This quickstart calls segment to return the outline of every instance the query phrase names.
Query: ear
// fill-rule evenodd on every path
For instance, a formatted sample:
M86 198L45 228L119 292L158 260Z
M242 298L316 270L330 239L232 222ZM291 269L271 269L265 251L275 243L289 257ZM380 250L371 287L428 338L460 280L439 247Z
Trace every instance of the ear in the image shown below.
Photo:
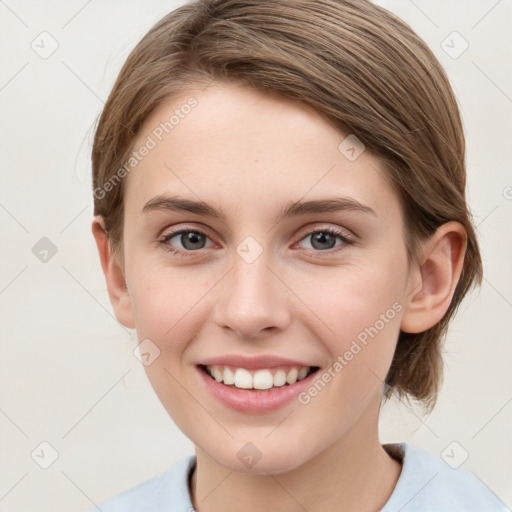
M121 324L128 328L134 329L135 325L133 319L130 296L127 288L123 271L116 260L113 253L105 228L104 220L102 216L95 216L92 223L92 231L98 248L101 264L105 277L110 300L114 310L116 317Z
M417 333L425 331L437 324L443 317L449 307L462 271L467 243L467 236L464 228L459 222L451 221L440 226L432 236L422 246L422 265L412 266L409 280L410 284L401 325L401 330L410 333Z

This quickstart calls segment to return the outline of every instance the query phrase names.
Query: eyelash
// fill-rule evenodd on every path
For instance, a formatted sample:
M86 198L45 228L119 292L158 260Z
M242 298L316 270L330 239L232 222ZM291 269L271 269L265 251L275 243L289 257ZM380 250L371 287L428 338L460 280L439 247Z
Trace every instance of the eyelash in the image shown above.
M322 228L309 231L304 234L297 243L300 242L309 236L319 233L327 233L339 237L343 243L336 249L334 248L323 251L311 249L316 253L320 254L325 253L329 255L335 254L344 249L344 246L353 244L356 242L344 232L337 228L330 227L328 228ZM190 232L197 233L209 238L207 234L200 229L194 228L186 229L180 229L166 234L159 242L162 245L163 249L179 257L188 257L193 253L200 252L201 249L194 251L185 251L173 248L173 246L169 244L169 240L181 234ZM305 249L306 251L310 251L309 249Z

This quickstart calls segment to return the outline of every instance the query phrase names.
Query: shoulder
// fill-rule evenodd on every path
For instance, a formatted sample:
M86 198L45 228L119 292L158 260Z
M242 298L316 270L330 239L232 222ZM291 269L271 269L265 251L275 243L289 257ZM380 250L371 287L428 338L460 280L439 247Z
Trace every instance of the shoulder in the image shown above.
M460 468L454 469L441 459L421 449L405 443L383 445L389 453L403 459L402 472L391 496L381 512L427 512L438 511L463 512L512 512L509 508L482 482L473 474L466 470Z
M193 510L188 489L188 478L189 472L195 463L195 456L188 456L180 460L167 471L126 490L91 509L87 512L189 512Z

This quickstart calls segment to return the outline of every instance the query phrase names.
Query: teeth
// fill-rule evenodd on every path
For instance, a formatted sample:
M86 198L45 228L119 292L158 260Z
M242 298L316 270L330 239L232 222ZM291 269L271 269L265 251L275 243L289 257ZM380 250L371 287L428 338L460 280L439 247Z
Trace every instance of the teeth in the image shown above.
M299 381L306 377L308 372L308 369L306 368L301 368L298 373L298 377L297 378Z
M255 372L253 379L253 387L260 390L269 389L273 386L273 376L269 370L259 370Z
M225 367L224 370L223 377L224 378L220 380L223 380L224 384L228 385L232 385L235 383L235 379L234 374L228 367Z
M235 372L234 377L234 385L238 388L249 389L253 387L252 376L250 372L242 368L238 368Z
M218 382L222 382L229 386L233 385L238 388L243 389L248 389L267 390L276 387L280 387L287 384L290 385L305 378L311 372L311 367L292 367L287 371L281 368L276 370L262 369L252 372L244 368L234 368L226 366L214 365L206 367L209 374Z
M278 370L274 375L274 377L273 382L275 387L279 387L285 385L287 376L286 372L283 370Z
M289 384L292 384L296 382L298 377L298 369L296 368L292 368L288 373L286 378L286 382Z
M217 367L213 367L212 370L212 375L215 379L217 382L221 382L223 379L223 374L221 370Z

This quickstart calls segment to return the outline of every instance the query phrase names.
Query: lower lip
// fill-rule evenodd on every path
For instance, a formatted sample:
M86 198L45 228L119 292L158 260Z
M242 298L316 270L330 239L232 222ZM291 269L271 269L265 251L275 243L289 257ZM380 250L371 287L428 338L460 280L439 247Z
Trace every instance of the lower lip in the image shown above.
M318 372L318 370L312 373L305 378L291 385L286 385L266 391L240 389L235 387L230 387L223 384L210 377L204 370L199 367L197 368L208 390L223 404L233 409L244 413L257 414L274 411L287 404L295 398L306 388L310 385L311 381Z

